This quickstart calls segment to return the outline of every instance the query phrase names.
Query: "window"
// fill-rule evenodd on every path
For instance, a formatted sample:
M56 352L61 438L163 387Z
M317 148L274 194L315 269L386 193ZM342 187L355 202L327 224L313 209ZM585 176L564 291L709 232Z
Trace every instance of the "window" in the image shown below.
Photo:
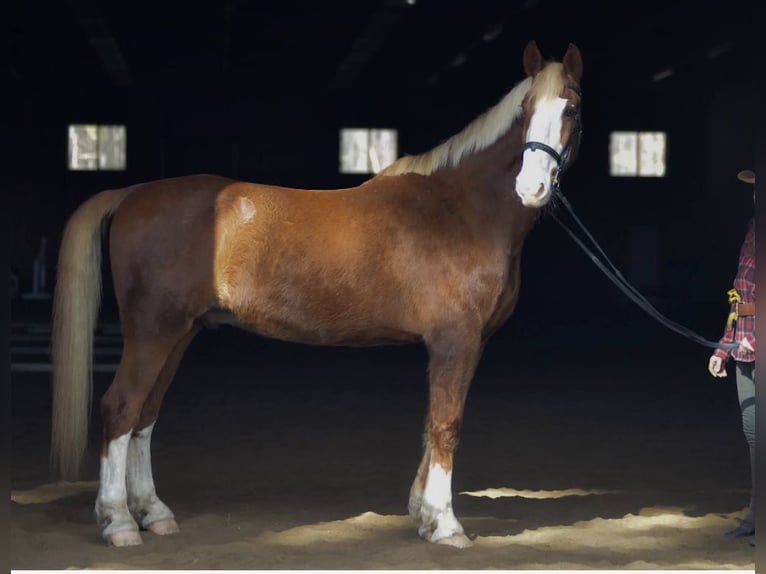
M666 144L667 136L665 132L637 132L615 131L610 134L609 154L610 158L610 176L664 177L666 171Z
M122 125L75 124L68 127L68 145L69 169L75 171L118 170L124 170L126 165L126 128Z
M397 159L397 146L398 132L393 129L345 128L340 130L340 172L351 174L377 173L392 163Z

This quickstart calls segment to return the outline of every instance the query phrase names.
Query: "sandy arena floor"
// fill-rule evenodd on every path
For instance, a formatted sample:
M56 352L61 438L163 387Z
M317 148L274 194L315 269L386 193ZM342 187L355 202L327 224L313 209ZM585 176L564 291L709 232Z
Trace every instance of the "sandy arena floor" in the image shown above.
M468 399L463 432L454 474L454 508L466 531L476 536L473 547L463 550L423 542L406 512L408 492L420 458L420 441L427 400L425 352L418 347L362 349L322 349L282 344L224 330L202 334L193 345L168 396L153 437L154 474L159 494L176 514L182 533L166 538L143 532L144 545L120 550L104 546L93 518L99 425L96 407L86 481L75 484L50 484L47 466L50 407L48 374L14 374L12 378L13 445L11 531L12 569L672 569L755 569L752 540L725 540L720 534L736 525L749 498L749 474L733 379L715 381L706 373L707 350L661 333L651 339L656 348L638 350L625 338L598 349L584 346L578 332L532 333L523 341L505 337L489 344ZM110 377L98 374L95 393L100 398ZM671 363L666 345L675 345Z

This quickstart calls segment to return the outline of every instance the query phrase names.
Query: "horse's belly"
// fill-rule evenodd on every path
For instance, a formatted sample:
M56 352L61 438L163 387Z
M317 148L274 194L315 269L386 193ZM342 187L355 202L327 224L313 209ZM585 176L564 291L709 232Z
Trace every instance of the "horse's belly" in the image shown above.
M368 346L420 342L421 336L389 325L372 324L367 320L352 321L337 319L329 322L322 317L314 317L298 316L294 313L271 313L252 311L247 314L235 312L225 309L215 309L207 312L202 318L203 325L211 329L223 324L234 326L267 337L292 342L316 345L345 346Z

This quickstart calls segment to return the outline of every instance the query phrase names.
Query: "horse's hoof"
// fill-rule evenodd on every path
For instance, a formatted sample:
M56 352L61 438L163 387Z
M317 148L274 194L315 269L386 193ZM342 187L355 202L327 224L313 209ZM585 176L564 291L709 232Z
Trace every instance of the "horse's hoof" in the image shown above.
M140 535L137 531L131 530L122 530L114 533L108 536L107 544L116 547L124 547L142 545L142 540Z
M456 534L436 541L437 544L447 545L452 546L458 548L467 548L473 546L473 542L464 534L460 533L461 534Z
M180 530L175 520L173 519L166 519L162 520L159 520L150 524L146 526L147 529L154 533L158 535L168 535L180 532Z

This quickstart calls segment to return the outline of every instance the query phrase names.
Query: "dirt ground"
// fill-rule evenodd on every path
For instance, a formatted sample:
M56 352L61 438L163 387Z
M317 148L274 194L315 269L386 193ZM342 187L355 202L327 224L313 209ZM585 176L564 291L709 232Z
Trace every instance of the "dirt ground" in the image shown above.
M601 328L587 334L573 328L554 333L534 331L497 338L488 346L469 396L453 480L455 512L475 544L463 550L423 542L406 512L409 489L418 464L427 399L425 352L417 346L358 349L312 348L273 342L223 329L201 335L193 344L168 396L153 437L154 474L159 495L174 510L182 532L163 538L144 531L142 546L119 549L105 547L93 518L99 425L96 407L85 482L51 485L47 467L50 407L48 374L12 375L12 454L11 565L13 569L397 569L537 569L737 569L754 570L752 539L725 540L721 533L737 525L749 498L749 470L733 378L716 382L706 372L708 350L656 329L638 344L630 332L593 343ZM95 395L100 398L111 377L97 374Z

